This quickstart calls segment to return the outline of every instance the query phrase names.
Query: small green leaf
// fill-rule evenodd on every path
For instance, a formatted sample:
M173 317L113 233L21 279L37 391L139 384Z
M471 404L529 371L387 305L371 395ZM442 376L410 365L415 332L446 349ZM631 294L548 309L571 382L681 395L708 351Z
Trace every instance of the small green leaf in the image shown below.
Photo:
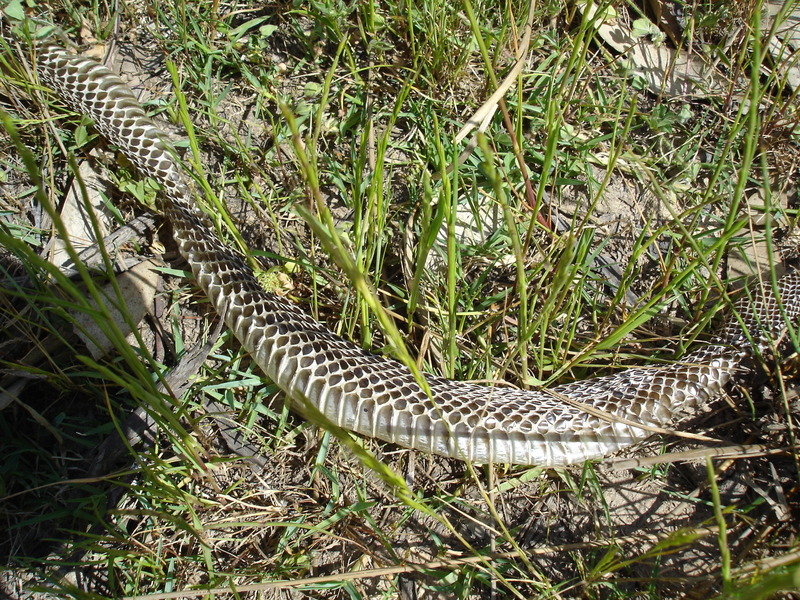
M235 42L245 35L248 32L252 29L258 26L270 17L265 16L255 18L242 24L228 32L228 36L231 41ZM259 30L262 34L265 26L261 26Z
M650 20L645 18L639 18L634 21L632 25L632 35L636 38L644 37L652 33L654 26Z
M4 14L11 20L16 21L22 21L25 17L25 13L22 4L22 0L12 0L6 7L4 10Z
M259 33L263 39L271 36L278 28L276 25L264 25L259 28Z
M74 136L76 145L80 147L86 144L89 138L88 130L85 125L79 125L75 130Z
M304 90L304 96L307 98L312 98L317 96L322 92L322 87L319 83L314 81L310 81L305 85Z

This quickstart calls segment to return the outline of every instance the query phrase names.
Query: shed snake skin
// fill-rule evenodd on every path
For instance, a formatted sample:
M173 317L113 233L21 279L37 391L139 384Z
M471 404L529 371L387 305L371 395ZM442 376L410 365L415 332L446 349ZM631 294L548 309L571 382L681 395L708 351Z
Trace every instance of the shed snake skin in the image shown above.
M109 69L51 43L38 46L37 68L39 75L71 108L92 118L98 130L133 162L143 174L154 178L164 189L163 210L172 227L179 249L214 308L267 376L294 401L308 401L332 422L347 430L417 450L480 463L507 463L549 466L573 464L612 453L650 436L650 429L668 426L681 412L710 401L759 352L786 330L785 322L797 322L800 315L800 275L796 270L780 278L777 288L738 302L735 309L742 321L731 315L710 342L674 364L653 368L632 368L610 375L567 384L540 391L493 388L426 375L430 396L418 383L410 370L391 358L374 355L341 338L285 300L264 290L242 257L222 243L195 201L195 191L166 137L145 113L129 87Z

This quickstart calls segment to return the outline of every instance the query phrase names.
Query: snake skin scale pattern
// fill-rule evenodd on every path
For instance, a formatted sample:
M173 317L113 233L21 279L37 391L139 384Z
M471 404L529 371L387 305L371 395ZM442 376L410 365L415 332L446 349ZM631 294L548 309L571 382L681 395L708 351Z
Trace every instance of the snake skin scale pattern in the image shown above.
M166 191L162 206L180 250L215 309L259 366L296 403L309 402L340 428L413 449L480 463L507 463L549 466L573 464L612 453L650 436L648 428L669 426L681 413L715 398L755 353L767 348L766 339L778 337L800 316L800 275L796 270L780 278L776 291L761 292L758 297L741 299L735 307L742 321L730 316L711 342L674 364L653 368L632 368L614 374L537 391L492 388L425 375L431 394L427 395L408 368L389 358L374 355L335 335L292 304L263 290L243 258L220 241L209 221L194 201L195 192L166 137L146 114L129 87L109 69L50 43L38 47L37 69L40 77L72 108L92 118L98 130L148 176L158 181Z

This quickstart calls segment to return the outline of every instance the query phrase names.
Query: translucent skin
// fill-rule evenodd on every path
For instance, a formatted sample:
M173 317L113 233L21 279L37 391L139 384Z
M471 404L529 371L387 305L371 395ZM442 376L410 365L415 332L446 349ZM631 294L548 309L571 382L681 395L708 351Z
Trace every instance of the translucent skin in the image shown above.
M800 275L794 271L780 279L777 292L783 303L781 312L774 292L738 302L736 309L755 347L750 342L738 318L729 318L712 342L672 365L655 368L633 368L614 374L537 391L492 388L425 375L431 394L425 392L409 369L393 359L369 353L336 335L291 304L263 289L242 257L222 243L195 201L195 192L166 137L148 117L127 85L114 73L94 61L71 54L59 46L47 44L38 48L38 74L74 109L91 117L99 131L126 154L141 172L156 179L166 190L163 207L181 252L213 306L266 375L298 403L310 403L335 424L347 430L407 447L479 463L508 463L549 466L573 464L614 452L650 436L647 427L664 427L680 414L717 396L736 373L741 376L743 360L766 346L764 335L774 337L784 333L786 319L795 323L800 315Z

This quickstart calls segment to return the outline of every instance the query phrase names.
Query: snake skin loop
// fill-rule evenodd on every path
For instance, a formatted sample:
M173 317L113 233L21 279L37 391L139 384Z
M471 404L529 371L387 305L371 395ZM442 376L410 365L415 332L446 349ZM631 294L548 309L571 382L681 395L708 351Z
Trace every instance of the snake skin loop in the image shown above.
M49 43L38 48L38 74L72 108L91 117L100 133L123 151L142 173L157 180L165 190L164 210L180 250L214 307L267 376L283 389L295 403L309 402L334 423L344 429L413 449L480 463L509 463L549 466L567 465L606 455L642 440L650 434L646 427L666 427L680 414L717 396L750 356L766 347L766 337L778 337L785 329L785 321L797 322L800 311L800 275L795 271L781 278L777 287L782 307L772 292L740 301L735 309L743 321L730 317L710 343L672 365L653 368L633 368L610 375L536 391L492 388L425 375L432 394L428 396L407 368L394 360L372 354L335 335L293 305L264 290L241 256L222 243L195 201L195 191L164 134L146 114L126 84L109 69Z

